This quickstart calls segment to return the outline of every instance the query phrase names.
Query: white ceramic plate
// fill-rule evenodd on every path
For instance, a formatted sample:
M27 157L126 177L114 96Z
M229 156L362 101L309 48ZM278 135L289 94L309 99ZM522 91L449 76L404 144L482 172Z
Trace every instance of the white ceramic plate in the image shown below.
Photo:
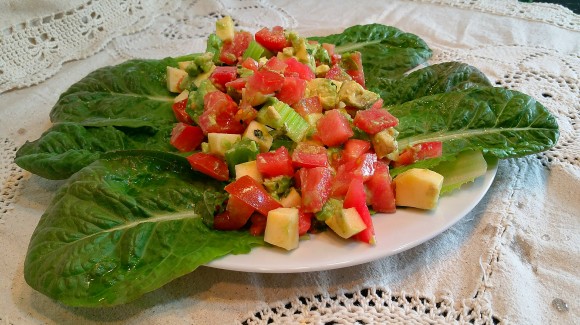
M488 190L497 172L497 164L488 170L486 174L449 195L440 198L439 205L435 210L427 212L415 209L399 209L393 214L378 214L372 217L376 234L376 246L371 246L364 243L342 239L330 231L311 236L309 240L301 241L298 248L290 252L274 247L261 247L255 248L247 255L229 255L211 262L207 266L215 268L238 271L269 273L290 273L328 270L361 264L402 252L425 242L446 230L471 211L480 201Z

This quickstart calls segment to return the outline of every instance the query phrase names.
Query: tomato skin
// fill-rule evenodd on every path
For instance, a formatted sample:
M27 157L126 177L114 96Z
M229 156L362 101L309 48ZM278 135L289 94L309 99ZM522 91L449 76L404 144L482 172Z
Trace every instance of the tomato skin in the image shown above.
M320 211L330 196L332 177L332 173L330 169L325 167L317 167L313 168L303 168L300 174L300 178L302 198L302 209L306 212L314 213Z
M239 60L242 56L244 52L253 38L252 34L248 32L243 31L235 32L233 40L225 42L223 44L219 59L224 63L228 65L235 65Z
M369 134L373 135L390 127L395 127L398 123L398 119L391 114L385 109L381 108L369 108L369 109L357 111L353 122L355 126L359 128Z
M214 228L220 230L237 230L243 227L248 221L253 213L254 213L255 209L239 199L234 196L230 196L226 205L226 209L223 213L219 214L214 217Z
M259 92L263 94L270 94L281 89L284 83L284 76L278 73L272 71L266 70L259 70L252 75L248 77L246 87L254 91Z
M409 165L417 161L432 158L440 157L442 154L442 142L436 141L434 142L427 142L415 145L402 151L396 161L393 162L394 167Z
M279 100L291 106L295 104L302 99L306 88L307 82L302 79L294 77L286 77L282 86L276 96Z
M245 129L245 125L238 120L235 119L235 115L238 111L238 107L234 100L228 95L219 91L214 91L204 95L204 111L200 116L198 120L198 124L203 130L204 134L211 133L222 133L241 134Z
M312 219L314 215L313 213L309 213L304 211L303 209L299 209L299 236L301 236L307 233L310 228L312 223Z
M222 181L227 181L229 178L229 170L226 162L222 159L213 155L201 152L197 152L187 157L192 169L207 175L215 179Z
M385 162L377 161L374 174L370 178L365 184L367 187L370 194L370 200L372 208L377 212L388 213L392 213L396 212L395 198L394 191L392 184L392 179L389 173L389 167Z
M313 143L307 142L301 142L297 144L297 145L292 154L292 165L297 168L305 167L306 168L320 167L324 167L328 166L328 161L327 150L324 146Z
M299 62L293 57L284 60L287 66L283 74L287 77L297 77L303 79L307 81L311 80L315 78L315 74L310 68L310 67L305 64Z
M258 154L256 161L257 167L259 172L266 178L284 175L285 176L294 176L294 169L292 165L292 161L289 153L286 147L282 146L274 151L262 153Z
M226 91L226 83L234 81L237 77L237 67L233 66L217 66L210 76L209 78L213 85L222 91Z
M264 27L255 34L256 43L257 42L265 48L273 52L277 52L281 51L286 47L290 45L286 38L284 33L284 29L280 26L275 26L270 30Z
M260 236L264 234L266 226L267 221L267 217L258 213L255 213L251 216L250 221L251 225L250 226L249 231L251 235L256 236Z
M170 140L170 144L177 148L180 152L187 152L195 150L204 140L204 135L202 129L199 127L180 122L175 125L172 131Z
M225 191L241 200L255 209L260 213L264 215L267 215L269 211L277 208L282 207L280 203L270 196L270 195L264 188L261 183L258 182L251 177L246 175L229 184L224 187Z
M342 113L336 109L334 109L326 112L324 116L319 119L317 123L317 135L324 144L328 146L336 146L345 142L354 135L354 133L347 118Z
M305 117L310 114L315 113L322 113L323 109L320 99L317 95L312 97L304 98L301 99L292 106L293 109L303 117Z
M190 116L186 112L186 108L188 103L188 99L187 98L177 102L176 102L172 105L172 109L174 113L174 115L178 121L178 122L182 122L188 124L194 124L194 122Z
M361 180L356 178L351 181L343 203L343 208L347 209L350 208L355 208L367 226L366 229L354 235L353 238L371 244L375 244L375 235L374 228L369 210L366 204L366 195L364 186Z

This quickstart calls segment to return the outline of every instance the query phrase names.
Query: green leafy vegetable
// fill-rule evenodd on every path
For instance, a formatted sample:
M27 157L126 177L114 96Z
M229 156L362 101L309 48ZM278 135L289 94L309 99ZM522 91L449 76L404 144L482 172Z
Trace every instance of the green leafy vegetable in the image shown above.
M185 159L179 156L157 152L127 151L108 155L83 169L68 180L66 184L58 190L51 204L42 217L32 237L24 267L25 279L30 286L50 297L72 306L104 306L125 303L159 287L176 278L192 271L199 266L224 255L250 252L251 247L263 244L261 237L253 237L247 232L221 232L210 229L201 221L204 215L213 215L215 210L225 199L223 184L193 172Z
M339 34L335 34L323 37L311 37L308 39L317 41L321 43L330 43L336 45L335 51L340 54L355 51L361 52L364 65L365 78L368 83L373 84L375 78L391 78L400 76L405 72L428 60L432 53L426 43L420 38L413 34L403 32L395 27L378 24L370 24L368 25L360 25L349 27Z
M501 159L506 158L518 157L543 151L555 145L559 136L558 125L555 119L542 104L531 97L519 92L501 88L487 87L447 93L424 97L398 105L389 107L390 113L399 118L399 125L395 128L399 131L398 140L400 149L424 142L439 141L443 142L443 155L439 158L420 162L421 166L432 165L441 161L452 159L459 153L466 150L480 150L486 155L491 155ZM417 165L392 169L393 175Z

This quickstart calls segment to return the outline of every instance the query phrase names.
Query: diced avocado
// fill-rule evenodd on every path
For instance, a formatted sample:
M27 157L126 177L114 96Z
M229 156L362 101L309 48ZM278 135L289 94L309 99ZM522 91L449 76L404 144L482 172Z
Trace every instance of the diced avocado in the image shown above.
M332 109L336 107L339 101L338 96L338 86L329 79L323 78L316 78L308 81L305 92L305 98L316 96L319 98L324 110Z
M206 79L200 83L198 89L194 91L190 91L189 96L189 100L188 105L186 108L186 112L197 122L198 117L203 113L204 107L204 97L208 92L216 91L217 89L210 80Z
M186 72L177 68L169 66L167 66L167 89L171 92L175 93L179 93L183 90L180 87L180 85L181 81L187 76Z
M281 202L282 206L287 208L294 207L299 207L301 204L302 199L300 193L293 187L291 187L287 195L280 199L280 204Z
M346 239L362 231L367 228L366 224L362 219L360 215L355 208L350 208L348 209L341 209L340 213L336 214L325 220L325 223L337 234L341 237Z
M174 98L174 103L176 103L189 98L189 91L187 90L183 90L179 95Z
M287 250L291 250L298 247L299 239L299 213L297 208L282 208L284 207L272 210L268 212L267 220L264 237L264 241Z
M272 177L264 180L263 184L265 188L271 196L278 200L282 197L286 196L290 190L293 183L291 177L282 175L280 176Z
M357 82L352 80L348 80L343 82L338 93L339 100L343 102L347 105L356 107L360 109L364 109L369 108L380 98L378 94L371 91L365 89Z
M191 60L189 61L182 61L178 62L178 65L179 69L183 70L187 70L186 69L193 61Z
M232 19L230 16L226 16L216 21L216 35L223 41L229 41L233 40L234 36L234 24Z
M212 60L215 64L216 63L220 62L219 58L223 42L217 35L213 33L209 35L206 46L206 53L211 53Z
M335 198L331 198L323 205L322 210L316 213L315 216L317 220L324 221L332 217L332 216L340 214L342 212L343 202L343 201Z
M306 43L306 47L308 52L313 60L319 62L320 64L324 64L327 65L331 64L331 60L328 51L319 43Z
M225 157L225 152L233 146L237 142L241 140L241 135L237 134L215 133L208 133L208 137L209 153L222 157Z
M208 79L209 77L215 69L217 67L214 65L212 65L210 69L206 72L204 72L195 77L194 81L193 79L193 84L194 84L199 88L202 82Z
M300 142L306 135L310 125L291 107L283 102L280 101L275 98L270 98L264 107L258 112L257 119L260 123L264 124L281 131L287 136L295 142Z
M393 158L392 154L398 152L398 144L396 140L396 137L398 133L394 128L388 128L379 132L372 136L371 141L376 154L379 159L386 157L389 158Z
M243 137L240 141L233 143L231 147L225 151L225 159L231 173L233 174L235 171L235 166L241 163L250 161L255 160L259 152L260 152L257 144L252 140Z
M395 188L395 201L397 206L402 206L413 207L421 209L432 209L436 207L442 185L444 180L443 176L433 171L426 169L412 168L396 176L393 181Z
M305 119L309 125L309 128L307 134L308 137L313 135L313 134L317 132L317 128L316 128L318 120L325 115L321 113L312 113L305 116Z
M269 133L269 129L264 125L254 120L250 122L248 126L242 136L242 138L246 138L255 141L258 145L261 152L265 152L269 151L273 141L273 137Z
M329 66L325 64L320 64L322 65L317 66L315 70L315 75L320 78L323 78L330 69L330 67Z
M257 164L255 160L254 160L246 162L235 165L235 178L238 179L246 175L251 177L257 181L261 183L263 180L263 178L257 167Z
M288 33L288 38L292 45L294 55L298 61L302 63L309 64L310 62L310 57L307 50L307 46L306 39L298 36L299 35L293 32Z

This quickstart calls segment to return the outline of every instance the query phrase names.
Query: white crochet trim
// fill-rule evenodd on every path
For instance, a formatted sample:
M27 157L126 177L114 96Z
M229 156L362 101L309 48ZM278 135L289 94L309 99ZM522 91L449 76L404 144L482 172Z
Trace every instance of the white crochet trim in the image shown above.
M137 32L150 25L156 16L174 10L180 5L180 1L168 0L164 1L118 0L96 1L91 0L82 5L67 11L58 13L45 17L40 17L21 24L9 27L0 32L0 42L2 49L0 53L0 93L15 88L20 88L33 85L45 80L58 72L64 62L72 60L85 58L101 50L113 39L118 36Z
M480 299L471 299L461 302L459 308L455 308L456 304L453 299L446 295L438 297L426 297L419 294L408 294L404 292L393 293L389 289L382 287L372 287L353 292L341 292L335 295L323 294L297 298L291 301L277 303L249 315L237 323L242 325L265 324L391 324L498 324L502 321L492 314L489 303Z

